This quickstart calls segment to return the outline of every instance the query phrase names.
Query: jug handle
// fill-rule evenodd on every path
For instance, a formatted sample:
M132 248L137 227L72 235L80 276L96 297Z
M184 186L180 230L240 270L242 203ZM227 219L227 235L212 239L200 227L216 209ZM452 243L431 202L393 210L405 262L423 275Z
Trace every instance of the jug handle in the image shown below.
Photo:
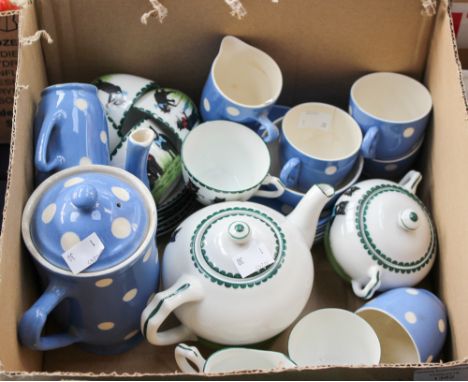
M199 373L203 372L206 361L196 347L186 345L185 343L179 343L175 349L175 359L178 366L182 372L189 373ZM198 369L197 371L188 361L192 362Z
M266 143L270 143L276 140L279 136L279 131L277 127L273 122L269 120L267 116L263 115L261 115L257 118L257 122L260 123L260 127L258 129L259 134Z
M171 345L180 342L190 340L196 340L196 336L192 333L190 329L183 325L163 331L158 331L161 326L169 315L180 306L186 303L202 300L204 294L200 282L193 277L187 275L183 275L168 289L162 292L157 293L142 312L141 319L141 330L144 337L153 345L162 346Z
M25 312L19 324L19 336L22 344L33 349L44 351L64 347L80 341L78 337L66 332L58 334L43 336L41 334L51 311L62 301L68 296L68 288L54 281L52 281L46 290L34 304L32 307Z
M55 114L45 121L40 130L38 138L35 156L35 165L38 170L42 172L49 172L53 170L59 166L60 162L60 157L56 156L52 161L48 162L47 159L47 150L49 145L50 137L54 128L57 126L58 119L62 117L62 113L60 112Z
M376 126L371 126L365 133L362 141L361 150L361 154L366 158L370 159L374 159L376 155L377 145L379 141L380 133L380 129Z
M351 282L353 291L356 296L366 299L370 299L381 285L381 271L380 267L375 265L369 268L368 275L370 279L364 287L358 282L354 280Z
M258 197L269 198L277 198L281 196L285 191L285 188L281 181L276 177L269 175L267 175L267 176L262 183L262 186L273 185L275 188L275 190L257 190L254 195L254 196Z

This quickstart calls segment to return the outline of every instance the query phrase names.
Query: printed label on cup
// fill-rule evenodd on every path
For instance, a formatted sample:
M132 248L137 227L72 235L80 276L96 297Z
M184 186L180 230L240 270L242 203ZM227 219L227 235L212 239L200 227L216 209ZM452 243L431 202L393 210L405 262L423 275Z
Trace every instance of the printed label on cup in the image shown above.
M257 272L271 264L275 262L273 256L269 250L264 244L260 243L255 243L248 248L232 258L235 266L242 278L246 278L256 272Z
M101 254L105 247L99 238L96 233L93 233L87 237L62 254L62 256L73 274L77 274L83 271L96 262Z
M299 122L299 128L309 128L322 129L327 130L330 126L332 121L333 115L329 113L320 112L316 111L305 111L300 115Z

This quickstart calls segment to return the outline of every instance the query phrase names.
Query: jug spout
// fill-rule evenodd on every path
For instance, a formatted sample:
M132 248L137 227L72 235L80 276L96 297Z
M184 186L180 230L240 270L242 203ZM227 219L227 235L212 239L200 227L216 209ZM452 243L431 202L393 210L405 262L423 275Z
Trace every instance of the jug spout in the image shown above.
M299 203L292 212L288 215L287 220L299 230L308 248L310 248L313 244L317 226L321 212L325 205L334 196L334 190L332 186L325 184L318 184L320 185L315 185L307 192Z
M224 56L228 58L240 52L248 50L257 50L255 48L236 37L229 35L223 38L221 42L220 47L217 58Z
M125 169L137 177L149 188L149 182L147 168L148 155L152 144L155 138L155 134L153 130L147 127L142 127L130 134L128 140L125 164Z

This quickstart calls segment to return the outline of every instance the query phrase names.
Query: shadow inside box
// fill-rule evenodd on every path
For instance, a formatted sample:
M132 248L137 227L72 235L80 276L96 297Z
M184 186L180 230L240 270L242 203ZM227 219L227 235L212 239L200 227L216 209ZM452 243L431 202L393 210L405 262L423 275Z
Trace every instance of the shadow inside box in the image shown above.
M179 370L174 357L174 346L156 347L142 340L136 347L124 353L116 355L98 355L84 351L77 345L52 351L44 352L43 370L49 372L59 371L66 372L90 372L99 373L103 372L136 373L172 373ZM349 284L337 275L326 258L323 245L317 244L312 247L315 272L314 286L308 302L302 313L292 325L278 336L272 339L264 349L278 351L288 355L288 338L293 327L302 317L311 312L323 308L340 308L354 311L365 303L354 295ZM186 343L197 346L205 358L218 349L203 341ZM169 327L177 325L177 320L173 315L166 326ZM430 283L433 280L429 279L419 286L432 289ZM164 245L159 245L161 256Z

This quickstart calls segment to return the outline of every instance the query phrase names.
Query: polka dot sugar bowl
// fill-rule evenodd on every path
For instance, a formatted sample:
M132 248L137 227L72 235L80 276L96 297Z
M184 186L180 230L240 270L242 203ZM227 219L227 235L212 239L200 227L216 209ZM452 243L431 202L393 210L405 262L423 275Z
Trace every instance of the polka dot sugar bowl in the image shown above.
M332 218L325 235L325 248L329 260L339 275L351 283L354 293L359 297L367 299L372 297L376 291L383 291L394 288L416 285L428 274L434 263L437 248L435 228L428 211L421 200L415 194L422 175L416 171L409 171L398 184L388 180L374 179L358 182L342 194L335 204Z
M404 288L397 288L382 294L362 306L356 313L370 324L376 333L381 344L381 363L409 363L436 362L447 335L447 317L446 310L442 302L432 293L424 289Z
M93 85L78 83L66 83L47 87L42 92L34 122L35 152L34 160L36 171L36 183L39 183L55 172L77 165L96 164L109 165L108 135L106 117L97 95L97 88Z
M19 325L19 336L23 345L36 350L49 350L77 343L87 350L104 354L118 353L133 347L141 338L139 327L140 315L150 295L157 290L159 278L159 265L155 237L157 221L156 207L150 192L142 182L129 172L108 166L89 165L74 167L57 173L47 179L33 192L24 209L22 221L22 232L23 238L44 283L45 291L28 311L24 313ZM52 314L60 326L59 333L43 335L43 329L49 318Z

